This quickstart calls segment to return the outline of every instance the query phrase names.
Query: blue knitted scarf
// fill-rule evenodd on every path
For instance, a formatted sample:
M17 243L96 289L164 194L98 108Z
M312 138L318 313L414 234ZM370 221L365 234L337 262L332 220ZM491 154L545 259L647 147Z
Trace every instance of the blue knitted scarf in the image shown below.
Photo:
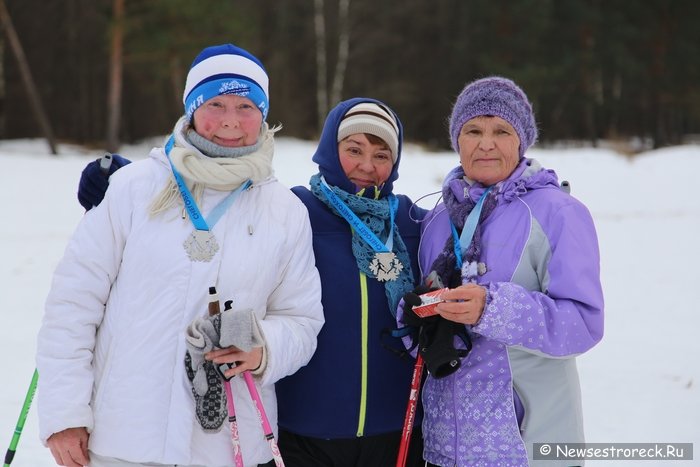
M330 188L367 226L379 238L385 241L391 230L390 220L389 203L387 198L376 200L353 195L332 185ZM393 251L403 266L398 278L392 281L384 282L386 295L390 311L395 317L398 304L403 295L414 288L410 259L407 250L396 225L393 226ZM352 237L352 249L358 268L369 277L377 278L368 268L376 252L353 230ZM327 206L335 214L342 217L329 201L321 188L321 177L319 173L310 178L310 187L313 194Z

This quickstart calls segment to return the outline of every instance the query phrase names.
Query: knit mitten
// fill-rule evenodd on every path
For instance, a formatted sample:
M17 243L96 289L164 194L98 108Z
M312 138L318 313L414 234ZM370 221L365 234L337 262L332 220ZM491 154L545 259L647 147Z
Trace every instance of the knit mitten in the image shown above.
M77 195L79 203L88 211L94 207L100 204L103 199L109 183L109 177L117 170L125 165L131 163L131 161L117 154L112 154L112 163L105 174L100 166L101 158L91 162L84 168L80 178Z
M192 391L195 398L197 418L204 429L214 430L220 428L227 416L226 397L223 390L222 375L223 371L210 361L204 359L204 355L215 348L235 347L245 352L249 351L254 347L264 347L264 340L258 322L251 310L236 310L230 309L214 316L196 318L186 329L186 341L188 350L185 359L185 364L188 377L192 386ZM230 368L230 364L225 364L226 368Z
M226 397L221 378L219 373L212 362L206 361L195 367L189 349L185 357L185 365L188 378L192 386L192 391L195 401L195 411L197 419L204 430L219 430L227 417Z

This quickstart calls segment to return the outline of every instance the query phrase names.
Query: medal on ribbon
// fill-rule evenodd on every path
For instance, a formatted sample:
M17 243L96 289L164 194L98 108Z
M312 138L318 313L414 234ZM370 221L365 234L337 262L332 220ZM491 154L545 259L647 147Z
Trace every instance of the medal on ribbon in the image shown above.
M187 254L191 261L198 261L209 262L214 256L219 249L219 246L215 236L209 230L194 230L183 243L183 246Z
M174 145L174 138L172 134L165 145L165 154L169 161L185 207L191 221L196 229L183 241L183 248L191 261L210 262L220 248L215 236L211 230L241 192L249 187L253 183L248 180L229 194L218 204L214 208L205 221L191 193L182 177L175 167L170 157L170 153Z
M394 252L377 252L369 266L369 268L379 281L389 281L396 280L403 269L402 263L398 259Z
M398 207L398 200L393 194L388 196L390 215L390 227L388 237L386 243L382 242L367 226L330 188L323 177L321 177L321 188L329 201L342 217L346 219L355 232L375 251L375 253L368 267L377 280L383 282L396 280L399 276L404 267L396 255L393 251L393 234L395 213Z
M488 194L493 187L488 187L480 197L476 204L467 217L461 234L458 234L455 226L451 221L450 224L453 241L453 248L455 253L456 263L456 268L461 270L461 275L463 283L476 282L477 276L485 274L487 270L486 264L482 262L476 263L478 261L464 262L463 258L472 242L480 217L484 202ZM465 188L466 195L468 196L467 188Z

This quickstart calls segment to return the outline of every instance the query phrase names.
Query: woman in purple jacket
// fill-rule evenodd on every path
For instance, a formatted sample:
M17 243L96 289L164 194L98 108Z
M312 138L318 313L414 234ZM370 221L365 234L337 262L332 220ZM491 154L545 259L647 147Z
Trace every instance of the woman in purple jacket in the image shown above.
M523 155L537 139L537 128L529 99L513 81L499 77L489 77L468 84L457 99L449 122L452 148L459 154L460 164L443 180L443 203L430 212L423 223L419 260L426 288L446 288L436 309L439 316L421 319L413 311L414 300L406 299L402 321L420 327L419 349L429 371L423 391L425 458L431 466L534 466L533 443L584 442L580 386L575 357L593 347L603 335L603 298L599 275L599 254L597 238L591 215L584 205L560 189L556 174ZM560 465L546 460L546 466Z

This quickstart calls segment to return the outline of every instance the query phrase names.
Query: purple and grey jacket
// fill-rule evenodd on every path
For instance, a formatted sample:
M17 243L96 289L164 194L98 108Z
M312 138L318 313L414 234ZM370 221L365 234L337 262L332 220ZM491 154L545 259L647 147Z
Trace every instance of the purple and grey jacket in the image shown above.
M522 159L509 178L497 184L497 205L481 226L481 261L487 267L477 282L488 289L484 312L477 325L471 327L473 348L456 373L441 379L427 377L423 391L425 460L443 466L533 466L533 443L584 442L580 387L575 357L593 347L603 336L603 296L600 282L598 242L591 215L583 204L561 190L555 172L544 169L533 159ZM426 275L451 234L450 221L445 206L441 204L427 215L423 224L419 260L422 272ZM478 183L454 177L454 170L445 180L460 201L468 196L477 201L486 188ZM547 467L559 465L552 461L545 461ZM462 344L457 337L454 345Z

